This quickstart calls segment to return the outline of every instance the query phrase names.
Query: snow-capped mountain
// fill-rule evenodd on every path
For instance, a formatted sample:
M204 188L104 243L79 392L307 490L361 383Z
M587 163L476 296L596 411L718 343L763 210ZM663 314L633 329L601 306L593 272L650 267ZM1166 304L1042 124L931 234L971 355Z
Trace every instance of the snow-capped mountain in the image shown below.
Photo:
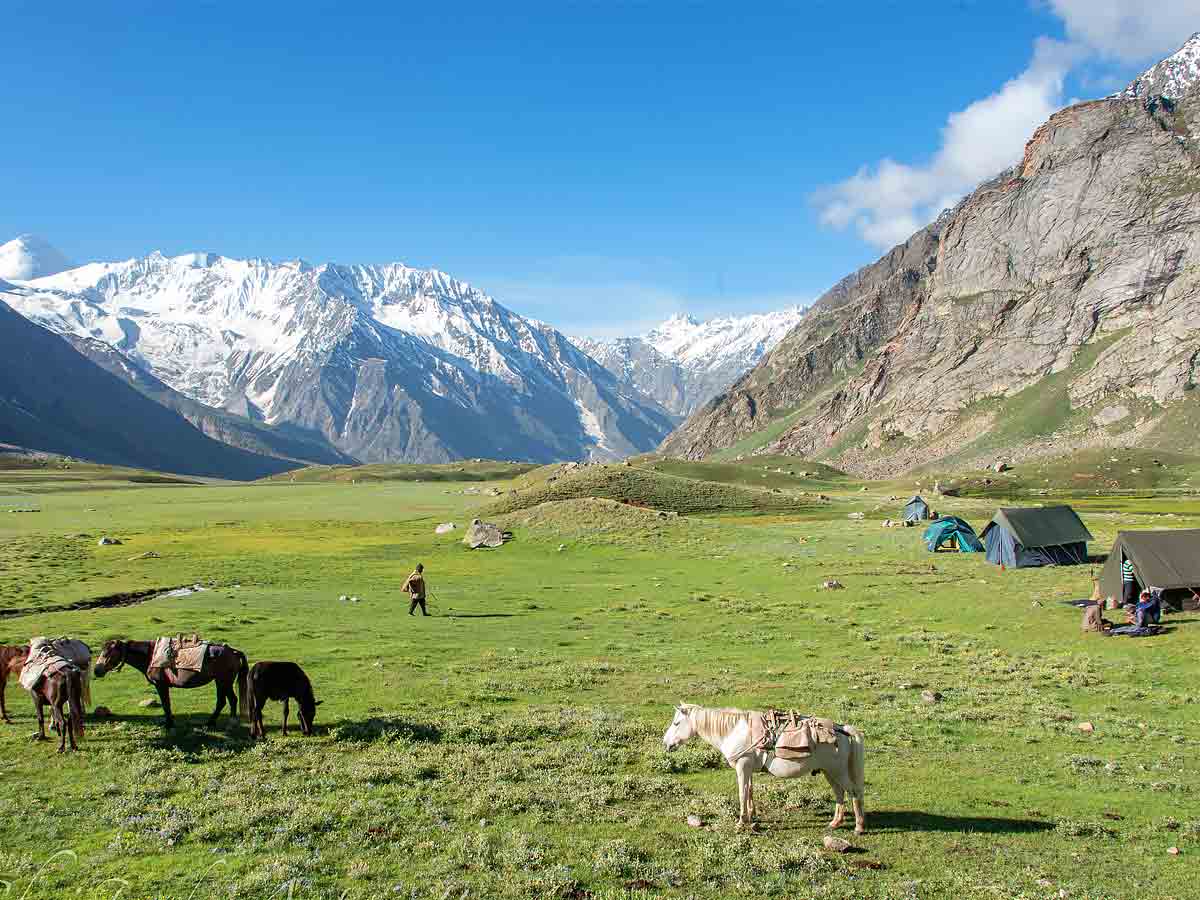
M606 367L625 384L655 399L674 415L683 418L694 412L723 391L774 347L803 317L803 309L796 305L783 310L757 315L722 317L701 321L686 315L675 315L642 336L610 340L576 339L577 344Z
M480 291L441 272L393 264L373 266L239 260L203 253L171 257L156 254L116 263L96 263L0 287L0 298L26 317L61 334L103 342L183 396L254 419L324 437L333 447L364 461L441 461L478 456L541 460L612 459L653 448L672 427L671 417L658 405L625 386L553 328L513 313Z
M1162 96L1172 100L1180 98L1188 88L1200 81L1200 32L1192 35L1186 43L1175 53L1157 63L1136 78L1117 96L1127 98Z
M46 241L36 235L24 234L0 246L0 279L17 280L25 280L55 274L73 266L64 255Z

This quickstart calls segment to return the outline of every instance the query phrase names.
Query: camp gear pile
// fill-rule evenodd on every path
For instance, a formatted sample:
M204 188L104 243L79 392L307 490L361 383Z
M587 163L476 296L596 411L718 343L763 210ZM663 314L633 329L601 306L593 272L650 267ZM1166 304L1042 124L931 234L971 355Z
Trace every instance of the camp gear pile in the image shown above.
M784 712L772 709L753 717L751 723L752 738L756 748L767 750L782 759L802 759L810 756L815 746L820 743L837 744L838 726L831 720L800 715L793 711Z
M171 669L201 672L211 644L194 634L187 637L180 635L173 637L160 637L156 642L151 658L149 670Z
M31 691L35 690L44 677L55 674L66 669L75 668L86 674L90 662L90 649L80 641L63 638L51 639L44 637L36 637L31 640L29 656L19 675L19 682L25 689Z

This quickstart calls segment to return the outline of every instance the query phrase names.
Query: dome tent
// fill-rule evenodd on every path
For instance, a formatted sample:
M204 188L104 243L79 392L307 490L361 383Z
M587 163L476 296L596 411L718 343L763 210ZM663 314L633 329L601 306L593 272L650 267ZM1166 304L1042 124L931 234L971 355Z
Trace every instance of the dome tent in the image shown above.
M930 552L936 552L944 545L949 544L951 549L960 552L984 552L984 547L970 525L964 520L954 516L946 516L933 521L924 533L923 538Z

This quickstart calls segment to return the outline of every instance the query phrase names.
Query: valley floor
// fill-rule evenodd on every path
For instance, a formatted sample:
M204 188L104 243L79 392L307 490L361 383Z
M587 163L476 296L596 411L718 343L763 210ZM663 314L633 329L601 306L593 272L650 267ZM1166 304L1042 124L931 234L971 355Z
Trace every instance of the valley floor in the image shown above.
M10 680L6 699L16 721L0 730L0 878L12 897L468 897L1199 898L1200 613L1168 617L1168 634L1140 641L1081 634L1074 600L1090 594L1089 567L999 572L977 555L928 554L916 529L881 529L880 520L900 514L893 487L840 485L827 506L753 516L685 516L649 530L532 524L498 551L468 551L460 528L486 499L455 483L273 483L250 485L130 485L61 490L27 479L0 487L0 507L40 510L0 515L0 644L68 633L98 649L107 637L193 633L232 643L254 660L294 659L308 671L322 700L315 737L279 736L280 706L268 706L268 742L252 744L242 723L202 727L215 699L210 688L172 694L180 726L165 733L141 675L129 669L93 682L93 699L115 715L89 722L81 753L56 756L55 745L28 742L34 723L27 694ZM696 744L668 757L660 741L679 700L717 705L796 708L858 725L867 734L867 835L852 840L864 852L832 856L821 847L833 803L824 779L756 780L760 831L737 832L734 776L715 752ZM1198 499L1084 499L1075 504L1105 552L1119 528L1200 526ZM55 612L54 607L91 597L195 583L209 591L109 609ZM426 564L432 617L411 619L399 587L415 562ZM982 528L998 501L938 500ZM434 535L442 521L459 522L457 533ZM97 547L100 535L122 538L122 546ZM819 589L830 578L846 590Z

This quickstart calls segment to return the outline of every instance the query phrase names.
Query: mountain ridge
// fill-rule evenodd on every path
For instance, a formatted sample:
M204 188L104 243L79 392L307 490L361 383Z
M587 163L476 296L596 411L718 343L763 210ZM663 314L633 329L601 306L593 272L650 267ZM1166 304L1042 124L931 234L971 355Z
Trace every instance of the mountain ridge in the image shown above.
M653 448L675 423L667 412L653 401L632 391L550 326L521 317L478 290L439 271L414 269L397 263L373 266L239 260L205 252L169 257L157 252L117 263L94 263L11 285L0 296L25 316L63 335L102 342L185 398L258 421L321 436L335 451L365 461L439 462L482 456L548 461L562 459L614 459Z
M815 303L805 321L735 385L689 419L662 444L662 452L695 459L717 453L782 452L818 456L867 476L894 473L949 460L961 465L1060 453L1075 447L1153 445L1171 428L1172 410L1190 401L1200 359L1200 266L1195 258L1200 229L1194 210L1200 191L1200 137L1190 124L1200 112L1200 72L1172 66L1165 82L1161 63L1133 81L1126 93L1063 108L1037 129L1016 166L981 185L951 210L874 263L845 278ZM1177 97L1144 94L1153 85L1167 85ZM1171 61L1190 57L1200 40L1193 38Z

